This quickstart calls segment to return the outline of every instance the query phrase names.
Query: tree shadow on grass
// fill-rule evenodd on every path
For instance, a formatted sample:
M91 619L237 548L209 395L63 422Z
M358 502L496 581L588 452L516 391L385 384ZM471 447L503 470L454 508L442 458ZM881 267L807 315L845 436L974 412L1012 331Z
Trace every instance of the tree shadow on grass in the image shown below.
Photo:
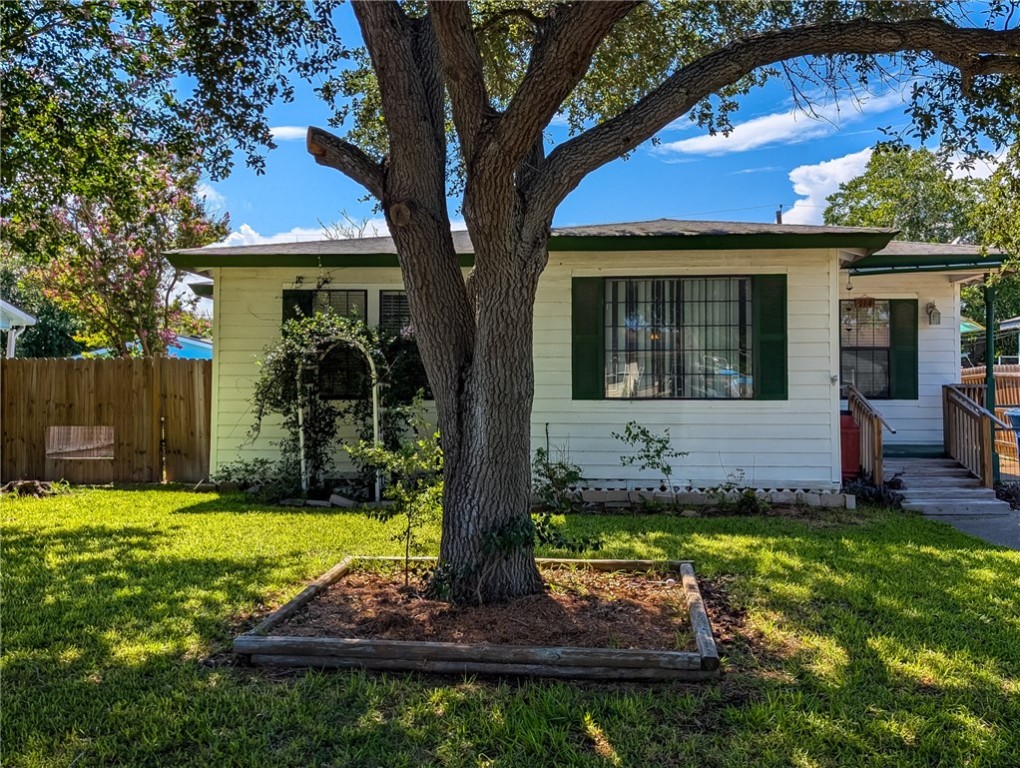
M600 531L610 557L653 556L694 560L700 575L735 574L733 598L748 607L774 656L736 653L730 664L755 676L767 700L747 708L737 719L773 734L779 749L789 756L817 742L815 759L833 759L842 748L873 755L878 764L1001 758L1020 753L1020 737L1011 723L1020 722L1014 683L1020 673L1020 647L1015 634L1020 622L1020 556L915 516L881 513L864 517L863 524L819 528L799 521L768 518L683 519L671 517L568 519L567 535Z
M227 494L211 493L208 499L175 509L175 514L187 514L230 513L241 514L252 513L303 514L325 516L341 516L351 514L365 514L368 510L357 507L348 508L340 507L311 507L305 506L297 507L285 506L258 501L243 493L231 493Z

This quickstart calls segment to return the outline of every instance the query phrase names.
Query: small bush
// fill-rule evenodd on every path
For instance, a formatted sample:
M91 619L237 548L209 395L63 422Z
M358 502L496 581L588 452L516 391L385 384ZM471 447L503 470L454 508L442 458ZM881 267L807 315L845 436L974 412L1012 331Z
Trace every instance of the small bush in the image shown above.
M583 480L581 468L567 460L566 455L562 453L557 461L551 459L547 450L540 448L536 451L533 463L533 489L541 504L545 509L558 512L570 512L577 511L581 505L579 485Z
M274 503L286 498L303 496L300 475L300 463L297 459L296 449L291 450L284 443L281 447L281 458L277 460L261 458L235 461L221 466L211 477L212 482L233 482L260 501Z
M1020 509L1020 483L1013 482L1001 483L996 486L995 490L997 498L1008 502L1012 510Z
M399 516L403 518L402 530L394 538L403 546L405 586L410 582L410 557L424 551L418 535L422 528L438 519L441 514L443 483L442 479L443 459L438 433L425 418L421 395L411 404L410 433L395 450L365 441L346 448L356 462L372 471L382 472L387 480L383 497L392 502L392 506L372 509L369 514L384 521Z
M860 504L898 509L902 508L903 495L896 490L903 487L898 474L878 487L870 475L862 475L856 479L843 484L842 492L846 494L853 494Z
M663 489L671 494L675 505L675 489L672 478L673 470L669 459L687 457L687 452L673 449L668 426L660 436L634 421L630 421L625 425L623 433L611 432L613 437L636 449L635 453L621 456L621 463L625 466L639 464L639 469L658 471L663 477Z

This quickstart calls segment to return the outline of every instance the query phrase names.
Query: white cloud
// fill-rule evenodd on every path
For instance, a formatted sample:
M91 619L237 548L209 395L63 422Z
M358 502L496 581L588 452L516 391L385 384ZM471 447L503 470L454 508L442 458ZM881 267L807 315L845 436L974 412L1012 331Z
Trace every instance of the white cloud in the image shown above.
M721 134L701 136L662 144L652 150L656 154L693 154L718 155L751 150L774 144L794 144L829 135L868 116L884 112L902 103L902 97L899 93L891 91L879 96L866 97L859 100L848 98L815 108L813 116L798 110L769 114L737 124L727 137Z
M322 227L295 227L287 231L268 235L261 234L245 222L222 241L206 247L213 248L316 241L329 239ZM384 218L374 218L365 221L364 237L384 237L390 234ZM451 231L466 230L466 225L463 220L455 220L451 222Z
M765 166L761 167L756 167L748 168L732 172L728 175L741 175L758 173L771 172L782 170L781 166Z
M262 235L248 224L241 224L239 228L229 234L225 240L209 246L210 248L298 242L320 240L326 239L322 228L296 227L290 230L270 235Z
M954 155L952 161L952 176L957 179L966 178L980 179L983 180L989 178L1001 161L1004 153L989 160L974 159L970 163L971 167L967 167L962 155L958 154Z
M202 182L196 187L196 191L199 197L204 197L208 209L215 212L220 211L225 207L226 199L223 195L209 184Z
M791 209L783 214L783 222L793 224L821 224L826 203L826 197L836 191L840 185L863 173L872 154L872 149L868 148L845 156L811 165L804 165L794 168L789 175L795 193L800 197Z
M304 140L307 132L307 128L300 126L276 126L270 128L270 132L273 138L278 141L287 141Z

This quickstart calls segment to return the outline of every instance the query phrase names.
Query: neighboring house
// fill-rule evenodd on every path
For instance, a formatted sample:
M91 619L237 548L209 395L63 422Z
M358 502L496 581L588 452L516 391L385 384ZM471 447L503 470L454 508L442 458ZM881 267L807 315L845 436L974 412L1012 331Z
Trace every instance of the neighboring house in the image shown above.
M655 475L620 465L625 446L611 436L632 419L658 432L668 426L676 447L689 453L674 466L675 480L696 487L714 487L735 477L756 488L835 490L841 485L840 380L854 383L898 432L887 440L907 453L942 450L942 385L960 381L960 285L999 267L1001 256L982 257L977 248L893 242L894 230L835 227L660 220L648 222L554 229L536 299L534 345L535 390L531 445L564 451L595 487L647 485ZM214 280L212 467L240 458L277 455L271 442L282 434L270 424L256 444L246 442L253 415L249 404L260 354L278 335L282 318L294 310L331 306L398 329L409 320L393 243L388 237L179 251L170 255L171 263ZM473 262L472 248L466 231L452 235L465 269Z
M168 346L166 357L180 359L196 359L209 360L213 359L213 342L209 340L195 337L177 336L177 346L172 344ZM87 357L91 358L111 356L111 351L107 347L94 350L90 350L83 354L75 355L75 358ZM129 342L128 347L133 349L137 346L137 342Z
M0 299L0 331L7 331L7 337L5 351L5 357L11 359L15 357L17 339L27 328L36 325L36 318L10 303Z

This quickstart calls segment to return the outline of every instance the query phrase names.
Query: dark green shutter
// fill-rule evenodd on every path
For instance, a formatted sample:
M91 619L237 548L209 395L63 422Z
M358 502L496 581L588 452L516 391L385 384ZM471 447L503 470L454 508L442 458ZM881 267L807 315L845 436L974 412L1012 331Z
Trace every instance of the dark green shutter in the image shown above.
M753 333L753 376L755 384L755 398L761 400L788 400L788 350L787 327L787 275L758 275L752 279Z
M918 302L915 298L907 300L890 300L890 399L918 400Z
M604 280L600 278L572 278L572 382L573 400L604 400L605 388L604 349Z

